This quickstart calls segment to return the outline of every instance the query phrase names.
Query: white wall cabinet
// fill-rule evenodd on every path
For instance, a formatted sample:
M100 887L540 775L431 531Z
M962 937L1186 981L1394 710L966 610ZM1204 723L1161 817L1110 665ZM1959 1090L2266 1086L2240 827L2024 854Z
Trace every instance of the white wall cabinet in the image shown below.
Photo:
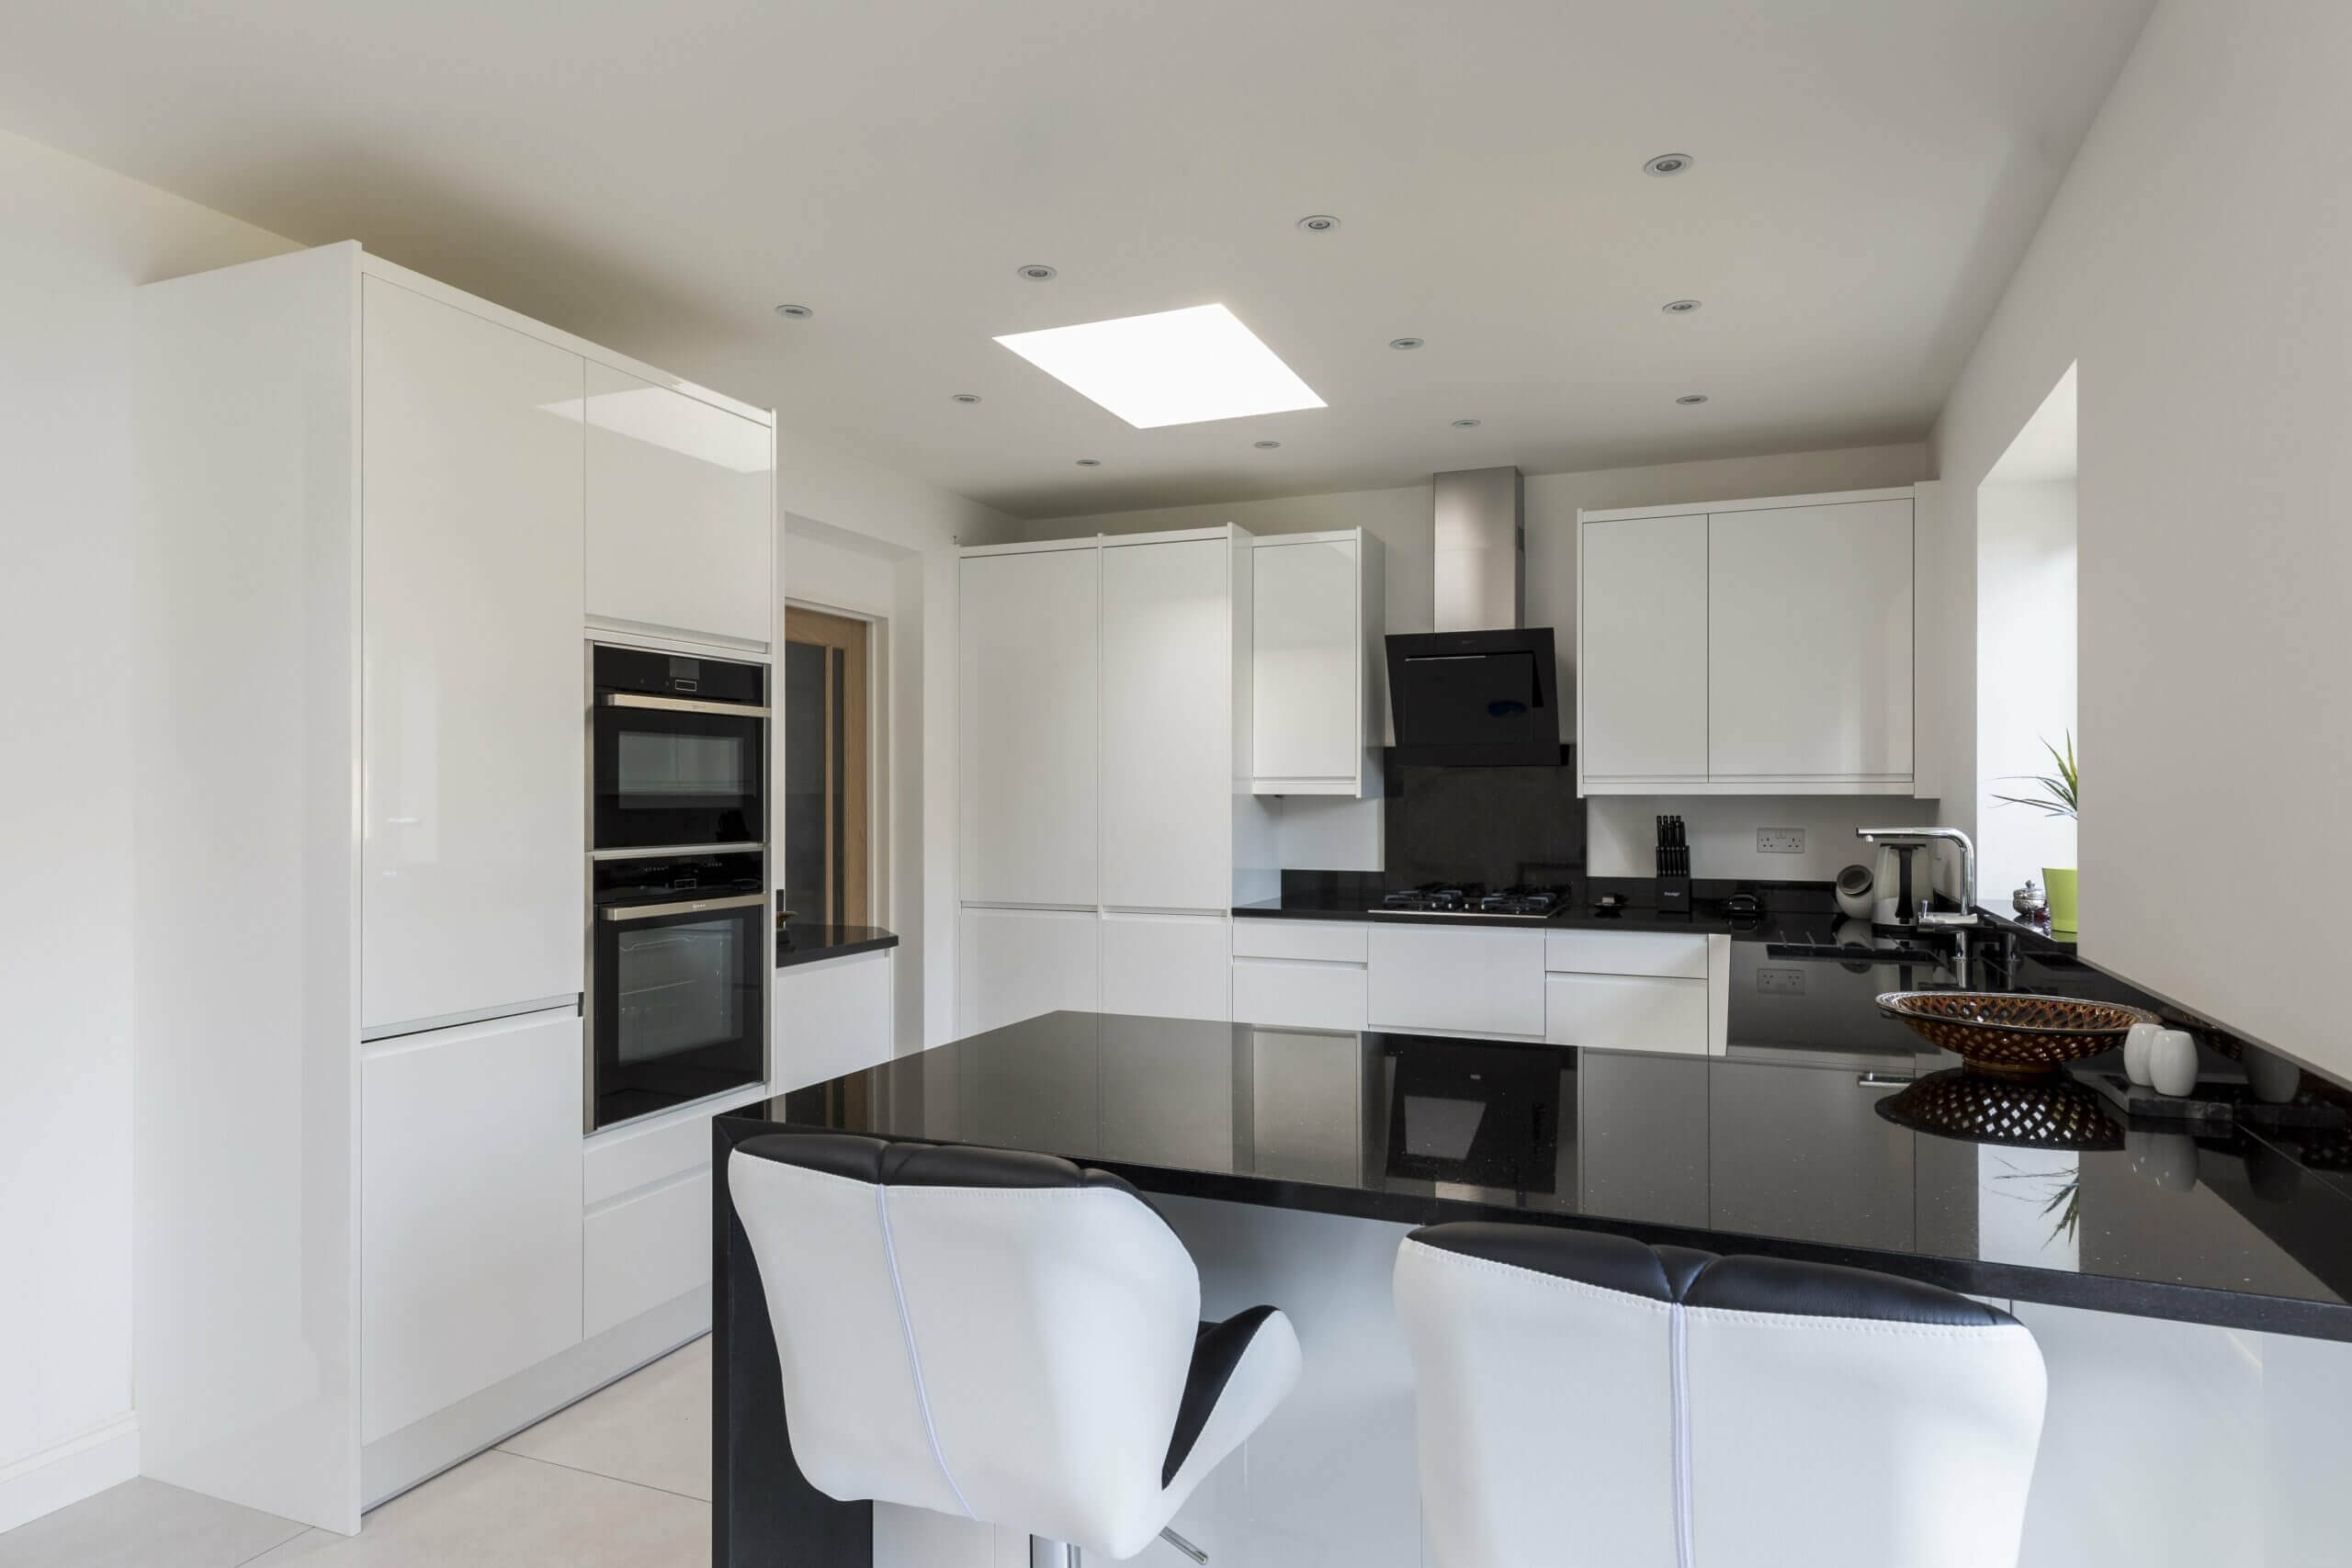
M581 653L582 356L387 280L369 277L363 285L364 645L363 1028L374 1030L572 996L582 985L583 829Z
M1368 1025L1374 1030L1541 1039L1545 1034L1544 932L1537 928L1470 929L1401 922L1369 927Z
M1100 736L1098 644L1101 613L1098 550L1087 547L971 555L963 560L960 602L960 897L965 902L1093 908L1100 894L1098 851Z
M1704 513L1668 507L1579 513L1578 769L1584 794L1910 795L1915 790L1915 493L1902 490L1711 504Z
M585 409L585 614L595 624L671 637L767 649L773 637L774 444L772 426L600 362L588 367Z
M410 1036L374 1047L361 1064L362 1191L360 1439L371 1443L565 1349L582 1338L582 1220L580 1146L582 1055L582 1019L575 1011L528 1015Z
M1382 633L1385 612L1380 543L1375 537L1356 530L1261 537L1254 545L1250 751L1251 789L1258 794L1365 795L1380 793L1376 754L1383 734Z
M957 1029L960 1035L977 1033L1057 1010L1101 1010L1101 918L1096 911L966 907L960 915L957 976Z
M775 972L772 1005L771 1086L779 1094L888 1062L894 1053L893 1000L894 950L884 949L786 966Z
M1115 1013L1222 1021L1233 1019L1229 917L1222 914L1161 915L1105 911L1101 924L1102 1010Z

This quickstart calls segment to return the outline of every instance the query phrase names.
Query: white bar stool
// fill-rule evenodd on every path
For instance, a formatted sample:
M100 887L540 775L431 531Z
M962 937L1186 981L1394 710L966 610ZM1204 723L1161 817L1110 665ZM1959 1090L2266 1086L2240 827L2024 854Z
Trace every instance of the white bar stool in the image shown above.
M777 1345L793 1457L810 1483L839 1501L876 1500L933 1509L1030 1533L1033 1563L1066 1568L1083 1551L1117 1559L1143 1551L1214 1467L1258 1428L1298 1381L1300 1348L1287 1318L1268 1305L1202 1325L1198 1269L1171 1229L1125 1181L1046 1155L895 1142L849 1134L783 1133L748 1139L730 1153L728 1182L756 1261Z
M2043 1414L2045 1369L2031 1334L2007 1313L1931 1286L1857 1269L1644 1245L1624 1237L1532 1225L1453 1224L1417 1230L1400 1247L1394 1288L1415 1371L1419 1476L1435 1568L2014 1568Z

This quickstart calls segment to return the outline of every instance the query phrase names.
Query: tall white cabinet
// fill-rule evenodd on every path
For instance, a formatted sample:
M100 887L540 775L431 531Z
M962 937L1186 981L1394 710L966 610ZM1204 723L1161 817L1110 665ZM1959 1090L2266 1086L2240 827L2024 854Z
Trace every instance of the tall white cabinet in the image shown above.
M1246 861L1261 818L1247 788L1250 536L1233 527L967 550L961 565L960 916L957 963L958 1032L970 1033L1064 1008L1217 1019L1230 1018L1230 925L1238 836Z
M767 647L772 636L773 419L344 244L153 285L139 294L135 833L143 878L135 915L136 1373L142 1468L148 1475L313 1525L353 1531L362 1509L706 1328L708 1288L691 1274L639 1269L637 1294L600 1288L597 1235L652 1187L667 1233L707 1235L707 1129L647 1162L645 1136L582 1142L587 636L624 622L662 646Z
M1580 513L1577 775L1583 794L1913 795L1918 780L1915 751L1917 497L1910 489Z

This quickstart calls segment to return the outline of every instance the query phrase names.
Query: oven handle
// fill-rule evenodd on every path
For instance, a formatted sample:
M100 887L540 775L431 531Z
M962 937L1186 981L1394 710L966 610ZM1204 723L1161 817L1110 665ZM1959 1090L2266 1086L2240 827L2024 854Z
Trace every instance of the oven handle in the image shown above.
M601 697L602 704L606 706L762 718L770 716L770 708L761 705L609 692Z
M611 922L630 922L662 917L756 906L766 902L765 895L753 894L707 900L692 900L652 905L605 907L600 912L603 919Z

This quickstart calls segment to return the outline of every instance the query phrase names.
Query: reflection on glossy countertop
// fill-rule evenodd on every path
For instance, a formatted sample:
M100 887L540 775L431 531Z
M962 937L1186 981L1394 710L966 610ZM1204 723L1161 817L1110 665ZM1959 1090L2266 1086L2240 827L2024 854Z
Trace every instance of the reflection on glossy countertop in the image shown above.
M2123 1126L2075 1148L2034 1147L1908 1124L1881 1105L1958 1065L1885 1021L1809 1044L1737 1039L1725 1057L1650 1055L1418 1036L1314 1031L1062 1011L963 1040L750 1108L741 1114L797 1124L1049 1152L1113 1169L1152 1190L1411 1222L1513 1216L1621 1230L1647 1239L1858 1263L1993 1295L2352 1339L2352 1194L2250 1130Z

